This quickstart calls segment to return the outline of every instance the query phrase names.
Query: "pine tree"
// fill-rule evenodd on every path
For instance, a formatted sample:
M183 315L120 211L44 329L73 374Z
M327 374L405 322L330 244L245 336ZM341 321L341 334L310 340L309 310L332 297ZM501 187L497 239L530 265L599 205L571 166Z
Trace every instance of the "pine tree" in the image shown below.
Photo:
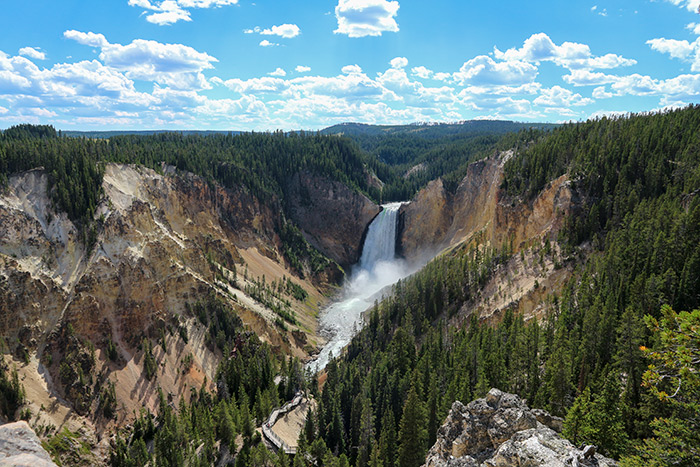
M602 452L612 457L617 458L627 450L628 438L625 428L621 400L621 394L620 385L617 373L614 371L609 371L604 381L603 386L594 400L591 415L593 422L597 424L596 437L596 443Z
M438 410L438 403L437 386L433 383L430 387L430 396L428 404L428 421L427 425L428 435L428 440L427 445L430 447L435 443L438 429L439 429ZM437 381L437 376L433 372L432 381Z
M396 461L397 449L397 439L396 426L393 412L390 407L387 407L383 413L381 426L382 428L379 445L380 449L380 456L384 465L387 466L394 466Z
M226 403L222 401L219 405L217 412L217 436L221 439L222 443L228 447L230 452L235 452L236 447L235 444L236 433L234 424Z
M400 424L399 434L398 467L419 467L424 463L427 446L427 429L426 431L427 420L426 409L418 394L418 391L414 383L411 387L404 405L403 414Z
M316 432L314 420L315 415L310 407L307 411L305 423L303 431L303 435L306 443L310 444L315 440L316 436Z
M571 355L569 349L568 338L567 333L563 325L559 325L555 333L551 356L547 363L545 371L544 383L541 387L537 397L540 406L546 406L552 414L560 416L565 414L570 401L571 387L571 375L570 365Z
M368 397L363 397L362 410L360 422L359 444L357 458L355 465L357 467L365 467L368 465L373 444L375 439L374 416L374 411Z
M644 383L658 399L671 409L671 417L658 418L652 422L654 436L639 444L634 454L623 459L621 463L623 467L661 466L674 465L688 467L700 465L700 371L700 308L690 312L676 312L668 306L663 306L659 320L649 316L644 317L648 327L659 336L659 344L655 350L643 349L652 362L644 376Z
M588 443L592 442L593 436L590 417L591 405L591 395L590 390L587 386L582 393L575 399L571 408L570 408L564 421L563 435L572 442L576 446L583 442Z
M384 467L384 464L382 460L380 449L378 444L374 444L368 465L370 467Z

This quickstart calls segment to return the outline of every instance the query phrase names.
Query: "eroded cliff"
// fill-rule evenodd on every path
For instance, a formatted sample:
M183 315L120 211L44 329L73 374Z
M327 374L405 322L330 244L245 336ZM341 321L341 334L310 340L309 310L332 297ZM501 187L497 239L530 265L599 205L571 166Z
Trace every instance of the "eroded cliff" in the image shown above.
M564 264L556 241L559 231L578 200L565 174L547 185L533 200L510 199L501 188L504 163L513 156L513 151L506 151L469 165L465 176L453 191L447 191L441 179L432 181L401 209L400 253L409 260L416 260L430 253L435 253L464 244L506 249L511 253L515 253L505 265L496 270L478 298L463 306L462 312L452 319L459 322L475 311L483 319L498 320L505 308L514 308L528 319L544 315L548 297L560 287L570 275L570 270Z
M330 180L301 171L289 179L288 199L290 216L299 225L307 240L326 255L346 268L357 262L361 253L363 237L368 225L381 209L364 195L352 190L340 182Z
M190 388L214 381L217 364L222 357L202 322L187 307L212 295L229 304L247 327L281 353L306 358L320 342L316 332L318 308L324 302L329 278L337 278L337 270L302 275L287 263L275 225L281 214L242 188L226 189L191 174L178 174L164 166L165 175L142 167L107 164L102 187L104 196L96 212L96 237L85 247L87 235L64 215L53 210L47 191L48 174L39 169L11 177L7 189L0 197L0 329L7 347L28 390L28 399L38 425L60 427L87 423L99 432L113 423L123 424L141 406L156 407L158 386L177 403L180 397L188 397ZM296 324L281 316L253 290L281 289L289 280L308 294L304 299L288 295L266 299L281 305L287 301ZM373 211L371 202L348 195L349 189L330 183L336 198L350 196L357 222L370 222ZM116 420L97 415L101 391L113 384L117 402ZM344 252L334 247L346 241L342 224L335 233L340 237L325 236L321 244L351 260L353 249ZM145 376L144 364L151 355L157 364L153 380ZM163 344L144 349L144 337ZM365 226L354 226L352 234L360 239ZM319 220L310 224L309 231L324 230ZM312 194L313 206L324 203ZM336 224L337 216L327 215L327 221ZM329 209L345 208L338 203Z

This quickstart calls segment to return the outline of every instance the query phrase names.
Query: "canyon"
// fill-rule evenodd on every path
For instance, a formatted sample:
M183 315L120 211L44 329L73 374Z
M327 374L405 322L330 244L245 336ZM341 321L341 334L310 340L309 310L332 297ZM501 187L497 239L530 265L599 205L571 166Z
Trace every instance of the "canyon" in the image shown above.
M53 207L47 192L47 174L39 168L13 176L0 200L0 321L7 351L6 364L17 369L26 389L34 427L75 430L95 444L98 457L104 457L109 447L107 432L129 423L142 406L156 411L159 387L174 401L189 397L188 388L212 387L221 352L207 342L206 329L185 306L213 294L232 306L244 324L279 354L300 357L314 370L322 369L331 354L337 356L362 324L362 313L396 281L417 270L435 255L467 245L497 246L509 243L514 252L523 251L498 270L477 301L451 319L457 325L476 312L481 320L498 320L504 309L517 309L529 319L543 316L550 296L569 276L568 269L537 261L537 253L547 239L554 239L575 198L565 177L555 180L530 204L507 199L500 188L504 164L514 153L507 151L469 165L466 175L453 192L447 191L441 179L433 180L410 201L382 207L337 181L300 171L288 180L288 212L308 242L333 261L321 271L297 270L284 259L282 242L275 227L280 214L242 188L227 189L166 165L159 172L136 165L107 164L102 187L104 195L95 213L100 228L94 245L86 246L77 226ZM305 300L288 300L297 323L280 325L280 317L246 287L291 280L309 294ZM99 388L113 383L118 409L114 420L99 416ZM154 347L157 384L145 377L144 336L164 343ZM387 218L378 238L369 224ZM117 358L108 355L106 348L116 349Z

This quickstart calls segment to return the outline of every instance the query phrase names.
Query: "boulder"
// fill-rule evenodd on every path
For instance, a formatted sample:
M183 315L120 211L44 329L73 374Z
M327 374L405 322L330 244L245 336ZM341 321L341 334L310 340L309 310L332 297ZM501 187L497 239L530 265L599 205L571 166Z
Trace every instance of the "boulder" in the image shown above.
M0 426L0 466L54 467L57 465L52 461L49 455L43 448L36 434L24 420L18 422L10 423Z
M426 461L425 467L499 467L516 466L523 467L546 466L554 467L577 466L581 467L594 466L617 466L616 462L595 453L594 449L586 451L588 457L554 430L561 428L561 419L550 415L546 411L529 409L525 402L516 395L503 392L497 389L491 389L486 397L472 401L466 406L459 401L455 402L445 422L438 431L436 442L429 452Z

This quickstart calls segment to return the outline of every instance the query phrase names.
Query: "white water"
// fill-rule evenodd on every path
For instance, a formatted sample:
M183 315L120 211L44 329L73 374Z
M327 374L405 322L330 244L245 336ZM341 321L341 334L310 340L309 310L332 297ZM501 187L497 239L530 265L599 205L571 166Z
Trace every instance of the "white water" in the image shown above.
M371 223L364 243L361 259L353 269L352 274L343 287L342 298L328 307L323 313L320 319L321 333L330 339L316 358L308 366L313 372L324 368L332 356L338 356L361 326L362 313L371 307L376 299L381 298L381 290L412 273L418 268L409 268L405 261L395 257L398 210L402 203L392 203L381 206L384 208Z

